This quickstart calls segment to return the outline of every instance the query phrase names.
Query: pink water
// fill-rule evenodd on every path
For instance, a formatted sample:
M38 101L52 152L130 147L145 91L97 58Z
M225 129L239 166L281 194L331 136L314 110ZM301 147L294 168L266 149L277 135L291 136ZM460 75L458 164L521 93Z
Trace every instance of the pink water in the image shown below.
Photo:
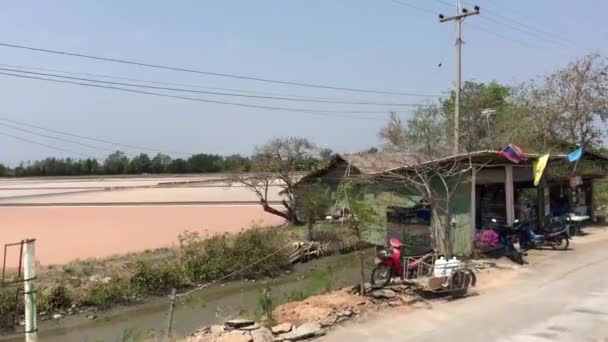
M208 205L174 206L165 205L147 206L82 206L0 207L0 244L15 242L28 238L36 238L36 258L42 265L61 264L77 259L98 258L175 245L179 234L186 230L209 233L237 232L254 224L265 226L281 224L283 220L276 216L266 213L258 205ZM17 248L10 250L9 265L16 264Z

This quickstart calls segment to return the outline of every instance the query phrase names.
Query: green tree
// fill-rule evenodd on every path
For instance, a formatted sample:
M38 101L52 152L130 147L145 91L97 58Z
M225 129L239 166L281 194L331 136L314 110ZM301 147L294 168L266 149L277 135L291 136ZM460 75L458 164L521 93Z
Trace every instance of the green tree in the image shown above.
M125 174L129 167L129 158L125 154L125 152L117 151L107 156L104 162L104 172L107 174Z
M172 161L170 156L159 153L152 158L151 163L151 170L150 172L158 174L169 172L168 171Z
M365 270L365 255L364 250L360 248L366 241L366 237L374 234L375 232L384 230L385 221L383 215L368 201L364 199L365 190L368 186L373 185L371 181L363 179L349 179L343 184L343 188L351 215L350 222L351 228L355 230L358 241L358 245L360 262L360 290L362 294L365 293L365 283L366 279Z
M218 172L222 170L222 157L218 155L206 154L195 154L188 158L189 170L191 172L201 173Z
M310 242L314 240L314 223L322 216L328 212L332 205L332 194L330 189L328 186L318 183L309 183L301 186L298 190L298 197L299 201L298 205L299 211L304 217L304 218L307 223L307 238Z
M147 154L143 153L133 157L129 163L128 172L132 174L136 174L149 173L152 171L152 161Z
M410 150L430 156L443 156L449 149L447 145L445 130L446 130L446 124L441 111L439 107L435 105L426 105L416 109L412 118L407 121L407 129L404 134L409 145Z
M177 158L172 160L168 167L169 172L178 174L181 173L185 173L189 172L189 166L187 161L181 158Z
M481 82L465 81L461 91L461 98L459 122L459 138L461 150L470 152L488 149L494 149L505 142L499 140L501 135L497 133L497 128L502 126L501 120L512 120L506 113L509 105L508 100L511 93L511 88L507 86L502 85L495 81L486 84ZM450 96L441 103L446 122L447 136L451 137L453 122L453 116L455 104L455 93L453 90Z
M10 176L11 172L11 169L3 164L0 164L0 177L5 177Z

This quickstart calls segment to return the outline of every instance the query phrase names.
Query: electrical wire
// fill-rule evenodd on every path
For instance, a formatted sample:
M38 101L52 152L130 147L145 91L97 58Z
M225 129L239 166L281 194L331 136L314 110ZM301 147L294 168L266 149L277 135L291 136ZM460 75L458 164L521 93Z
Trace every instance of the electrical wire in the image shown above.
M5 71L14 72L37 75L82 81L116 85L149 89L162 90L212 95L227 96L262 99L279 100L332 104L372 105L383 106L419 106L422 104L404 103L390 103L368 102L348 102L324 100L315 100L265 96L238 94L230 93L214 92L186 89L143 85L130 83L104 81L92 79L75 77L21 70L5 68L0 68L0 70Z
M365 93L412 96L416 96L421 94L415 94L403 92L398 92L341 87L317 84L276 80L238 75L213 72L156 64L125 60L114 58L109 58L69 52L57 50L46 49L35 47L20 45L5 43L0 42L0 46L19 49L69 56L89 59L133 65L152 68L207 75L221 77L231 78L254 81L305 87L326 89Z
M361 111L318 110L297 108L275 107L240 103L219 101L204 99L181 96L143 91L131 89L78 82L45 78L0 72L0 75L29 79L40 80L51 82L78 85L82 86L114 90L140 94L179 99L193 101L243 107L294 112L306 113L306 114L330 117L341 117L366 120L379 120L384 121L384 119L375 117L346 115L339 115L340 113L345 114L352 113L373 114L388 113L388 111L377 112Z
M6 127L26 133L43 137L60 141L74 144L89 148L102 150L110 152L115 152L115 150L102 147L79 142L77 141L66 139L50 135L29 130L11 125L0 123L0 126Z
M67 149L65 149L51 145L46 144L31 140L4 132L0 131L0 135L9 137L22 141L41 146L47 147L47 148L56 150L81 156L87 158L93 159L97 159L97 158L89 155L74 151Z
M12 68L61 73L65 74L95 77L111 79L144 83L165 85L201 89L205 89L227 91L241 93L266 95L287 97L308 99L315 100L326 100L346 102L357 102L357 100L337 98L333 97L322 97L306 96L295 94L257 91L241 89L217 87L212 87L197 85L178 83L153 80L148 80L126 77L115 76L93 73L69 71L64 70L38 67L8 64L0 64L0 67ZM430 97L431 96L443 97L443 95L424 95L420 94L420 96Z
M11 122L11 123L41 130L74 137L91 141L94 141L121 147L137 150L142 150L168 154L180 155L189 156L193 154L191 153L173 151L169 151L147 147L126 144L93 137L89 137L68 132L53 129L28 123L7 118L0 117L0 121Z
M433 14L438 15L439 13L433 10L422 7L419 6L402 0L389 0L392 2L396 4L414 9L419 11Z
M503 19L501 20L507 21L520 26L526 29L531 32L543 35L552 39L553 40L558 40L562 42L562 43L566 43L572 46L580 47L580 44L570 39L565 38L554 32L546 31L530 25L521 21L508 17L496 11L489 9L485 8L484 11L496 18ZM471 5L471 3L465 2ZM438 0L436 1L442 1Z

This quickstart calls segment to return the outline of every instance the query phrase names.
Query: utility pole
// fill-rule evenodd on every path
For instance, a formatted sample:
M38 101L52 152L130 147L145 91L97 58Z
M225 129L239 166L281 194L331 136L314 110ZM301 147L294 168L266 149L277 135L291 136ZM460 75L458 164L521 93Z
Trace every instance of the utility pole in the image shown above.
M35 239L30 239L22 241L23 251L22 249L23 266L24 298L25 332L25 342L38 342L36 310L36 300L34 282L36 278L34 269L35 263Z
M454 138L453 149L454 154L459 154L459 126L461 79L461 66L462 36L462 23L465 18L469 16L480 14L480 6L474 6L474 11L470 12L467 8L461 8L460 0L457 0L457 11L456 15L446 17L442 14L439 15L439 21L442 23L450 21L456 21L456 27L456 82L455 101L454 124Z

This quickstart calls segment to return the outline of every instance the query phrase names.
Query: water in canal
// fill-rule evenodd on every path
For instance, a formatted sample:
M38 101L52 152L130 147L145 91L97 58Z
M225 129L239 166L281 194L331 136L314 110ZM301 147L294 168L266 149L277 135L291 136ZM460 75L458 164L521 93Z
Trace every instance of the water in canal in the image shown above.
M355 253L333 256L298 265L291 274L279 278L250 282L237 282L211 287L195 292L189 297L177 302L174 318L174 333L179 336L184 336L203 326L217 323L228 317L233 317L240 312L256 310L261 290L269 287L275 302L284 302L291 296L297 296L297 292L318 293L328 288L336 289L351 285L359 280L359 258ZM39 340L47 342L89 341L87 342L134 341L146 336L162 336L166 328L169 302L167 298L157 298L145 304L124 307L99 313L97 319L90 320L83 316L71 316L61 320L42 322L39 327ZM4 336L0 341L5 342L23 341L23 336ZM367 259L370 263L372 254L368 250Z

